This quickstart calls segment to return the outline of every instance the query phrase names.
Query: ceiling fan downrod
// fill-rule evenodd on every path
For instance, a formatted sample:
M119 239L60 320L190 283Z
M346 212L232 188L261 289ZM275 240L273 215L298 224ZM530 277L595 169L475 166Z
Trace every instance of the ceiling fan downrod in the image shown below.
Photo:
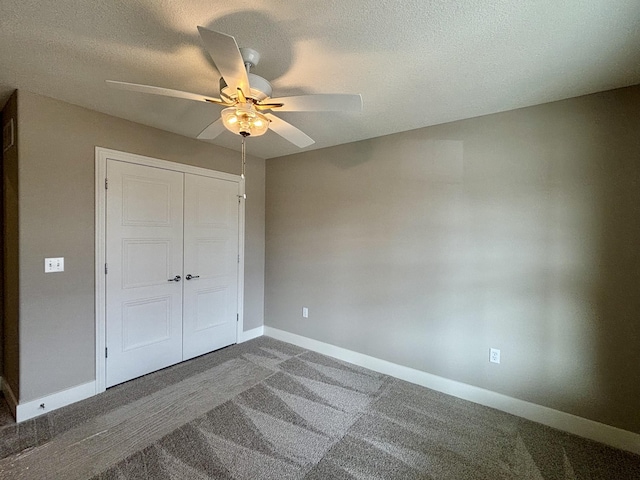
M255 50L251 48L243 47L239 49L247 74L250 73L250 68L257 66L260 60L260 54Z

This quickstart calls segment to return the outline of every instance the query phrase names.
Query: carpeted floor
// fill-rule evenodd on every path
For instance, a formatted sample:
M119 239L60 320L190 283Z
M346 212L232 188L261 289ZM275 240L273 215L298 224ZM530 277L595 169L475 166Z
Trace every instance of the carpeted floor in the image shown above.
M21 423L12 434L9 427L0 428L4 444L5 459L0 461L0 478L129 479L393 479L530 479L535 480L608 479L640 479L640 457L576 437L494 410L436 392L265 337L198 358L108 390L104 394L39 418L20 435Z

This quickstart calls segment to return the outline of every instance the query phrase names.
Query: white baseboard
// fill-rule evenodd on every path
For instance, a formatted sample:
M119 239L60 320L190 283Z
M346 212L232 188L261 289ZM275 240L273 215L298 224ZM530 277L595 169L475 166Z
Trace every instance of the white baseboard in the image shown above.
M611 426L487 390L427 373L312 339L270 327L264 326L264 335L283 341L363 367L466 400L493 408L567 432L640 455L640 435Z
M17 422L21 422L52 411L96 395L96 382L92 381L87 383L80 385L27 402L22 403L18 403L15 410Z
M265 327L261 326L250 330L242 332L242 334L238 339L237 343L242 343L264 335L264 328Z

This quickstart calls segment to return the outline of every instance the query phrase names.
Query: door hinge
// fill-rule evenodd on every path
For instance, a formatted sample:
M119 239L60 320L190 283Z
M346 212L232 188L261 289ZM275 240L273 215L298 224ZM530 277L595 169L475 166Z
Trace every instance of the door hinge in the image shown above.
M108 189L108 180L109 179L105 178L105 189Z
M105 347L105 358L108 358L108 349L109 348Z
M238 255L237 258L237 263L241 262L240 261L240 255Z
M237 322L239 322L239 312L237 315Z
M108 266L106 262L105 264L105 274L109 273L108 272Z

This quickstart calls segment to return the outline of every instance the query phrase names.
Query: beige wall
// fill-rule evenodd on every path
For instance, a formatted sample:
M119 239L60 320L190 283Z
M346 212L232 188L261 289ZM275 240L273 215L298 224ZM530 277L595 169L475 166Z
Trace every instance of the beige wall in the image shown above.
M2 127L13 118L14 122L14 146L3 153L3 163L2 176L3 182L2 205L3 209L2 240L3 292L2 296L3 306L2 311L3 315L2 336L2 365L1 374L16 396L19 390L19 339L18 312L19 308L18 231L18 150L17 133L18 129L17 116L17 92L13 92L2 112Z
M93 380L95 376L94 293L94 147L99 146L236 174L240 171L240 153L129 122L20 90L18 107L20 118L20 330L20 403ZM263 324L264 216L264 160L251 156L247 165L245 320L244 326L247 330ZM65 257L65 272L61 274L43 274L43 259L51 257Z
M362 353L639 433L640 357L640 85L589 96L462 121L267 161L265 324ZM488 362L490 347L501 348L502 362L499 366ZM301 307L310 307L309 319L301 318Z

